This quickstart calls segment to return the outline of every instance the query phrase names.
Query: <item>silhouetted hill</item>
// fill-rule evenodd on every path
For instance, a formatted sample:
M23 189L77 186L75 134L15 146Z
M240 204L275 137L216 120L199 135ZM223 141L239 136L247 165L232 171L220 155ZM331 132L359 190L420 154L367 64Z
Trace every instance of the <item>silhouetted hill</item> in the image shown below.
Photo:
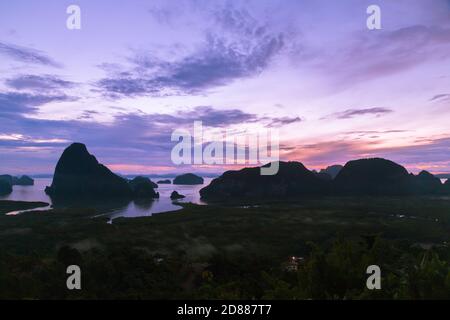
M341 165L331 165L333 166L328 166L326 169L322 169L319 173L319 174L323 174L323 173L327 174L333 179L335 178L342 169L344 167Z
M58 162L55 169L52 185L45 190L47 194L54 198L63 198L68 197L72 198L81 197L93 198L116 197L132 197L132 190L127 181L113 173L106 167L98 162L96 158L89 153L85 145L80 143L74 143L65 149Z
M17 177L9 175L0 175L0 180L6 181L7 182L13 186L14 185L18 185L27 186L34 185L34 180L31 178L25 175L21 176L22 177Z
M133 196L135 198L159 198L159 193L155 192L155 186L156 184L152 182L149 178L139 176L132 179L134 180L129 181L129 184L132 190Z
M161 180L157 181L157 184L171 184L171 180L165 179L167 180Z
M13 177L10 175L0 175L0 181L2 181L6 182L10 185L12 186L13 184Z
M12 186L10 182L9 184L9 181L5 179L0 179L0 196L2 196L10 194L12 191Z
M417 175L409 174L403 166L385 159L375 158L373 159L363 159L348 162L335 179L334 184L334 193L338 194L359 195L429 195L446 193L444 188L439 178L426 171L422 171Z
M13 185L30 186L34 185L34 180L28 176L24 175L19 178L20 177L13 177Z
M176 191L173 191L171 194L170 199L175 200L181 199L185 198L185 196L180 194Z
M210 185L200 190L201 198L207 200L226 200L232 198L246 200L279 200L304 195L319 195L328 194L330 187L330 182L317 177L314 173L305 168L300 162L279 162L279 172L275 175L261 175L261 167L247 168L237 171L228 171L218 178L214 179Z
M449 179L444 183L444 187L443 188L445 193L450 194L450 179Z
M334 183L334 192L337 194L360 195L401 195L410 194L413 190L411 178L406 169L402 166L391 161L379 158L367 159L356 160L348 162L335 178Z
M176 177L173 181L173 184L176 185L193 185L202 184L204 183L204 179L203 178L191 173L187 173L187 174L180 175Z
M436 177L430 173L426 171L422 171L416 176L412 176L413 180L414 192L418 194L438 194L443 193L444 189L440 179Z
M325 172L322 172L312 171L317 177L323 180L329 181L333 180L332 176L329 174Z

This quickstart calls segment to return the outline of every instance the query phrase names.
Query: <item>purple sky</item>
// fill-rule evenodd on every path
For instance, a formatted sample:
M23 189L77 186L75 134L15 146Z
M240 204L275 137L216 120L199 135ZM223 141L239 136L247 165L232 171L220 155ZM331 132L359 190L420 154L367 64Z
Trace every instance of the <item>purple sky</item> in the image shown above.
M171 131L178 128L191 128L195 120L202 120L205 127L234 130L273 127L280 130L282 159L301 161L312 169L357 158L379 156L399 162L414 172L424 168L436 173L450 172L450 0L345 0L339 1L319 0L248 1L190 0L112 1L30 1L0 1L0 173L51 173L62 150L73 141L83 142L98 159L114 170L123 173L161 173L187 171L221 171L225 168L215 166L177 167L170 161L170 152L175 143L170 140ZM382 30L368 30L366 8L371 4L380 5L382 15ZM81 7L82 30L68 30L66 9L72 3Z

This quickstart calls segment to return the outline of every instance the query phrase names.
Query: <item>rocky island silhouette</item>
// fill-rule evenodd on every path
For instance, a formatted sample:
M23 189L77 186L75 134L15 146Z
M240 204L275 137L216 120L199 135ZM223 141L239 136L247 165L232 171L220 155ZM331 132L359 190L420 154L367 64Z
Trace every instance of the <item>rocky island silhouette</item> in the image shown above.
M207 201L225 201L229 199L237 199L246 201L261 200L280 200L306 196L376 196L441 195L450 194L450 185L448 181L444 184L436 177L427 171L423 171L416 175L410 173L402 166L392 161L380 158L351 160L343 166L335 165L318 172L308 170L302 163L293 161L289 162L279 161L279 173L272 176L260 175L260 167L252 167L234 171L227 171L200 190L201 198ZM52 199L71 198L87 198L106 199L110 198L133 199L157 199L160 194L154 190L159 186L148 178L140 176L128 180L114 173L105 166L99 163L95 157L89 153L86 146L81 143L73 143L64 150L56 166L52 184L44 190ZM195 185L204 183L203 178L191 173L178 175L173 181L173 185ZM3 193L8 192L13 179L2 178L0 182L0 189ZM165 183L171 180L158 182Z

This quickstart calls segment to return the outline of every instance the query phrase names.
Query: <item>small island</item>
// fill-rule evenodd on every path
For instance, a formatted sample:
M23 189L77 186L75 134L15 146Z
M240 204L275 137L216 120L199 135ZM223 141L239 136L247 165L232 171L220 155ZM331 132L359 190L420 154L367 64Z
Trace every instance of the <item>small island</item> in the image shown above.
M135 199L149 198L153 199L155 198L159 198L159 193L155 192L154 188L157 188L157 185L148 178L140 176L133 178L133 180L129 181L129 184L132 190L133 195Z
M13 185L28 186L33 186L34 184L34 180L28 176L24 175L20 176L22 177L13 177Z
M174 185L197 185L202 184L204 183L204 179L201 177L191 173L187 173L187 174L180 175L175 178L173 182Z
M185 198L185 196L181 194L180 195L177 191L173 191L171 194L170 199L173 200L177 200Z
M22 177L17 177L4 174L6 175L0 175L0 196L4 196L10 194L13 190L12 186L16 185L23 186L30 186L34 185L34 180L31 178L25 175L21 176Z

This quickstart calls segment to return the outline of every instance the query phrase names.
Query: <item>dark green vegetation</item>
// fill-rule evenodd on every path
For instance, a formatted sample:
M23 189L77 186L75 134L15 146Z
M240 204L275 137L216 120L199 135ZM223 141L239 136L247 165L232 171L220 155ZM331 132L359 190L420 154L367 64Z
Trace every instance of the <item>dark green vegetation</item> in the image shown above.
M2 180L0 178L0 196L3 195L7 195L11 193L13 189L12 190L12 185L8 181Z
M173 180L173 184L176 185L196 185L205 183L203 178L191 173L186 173L188 174L183 174L178 176Z
M32 202L18 201L0 200L0 214L2 214L14 211L25 210L33 209L38 208L45 207L49 206L49 204L44 202Z
M259 299L263 298L304 299L364 299L368 298L411 299L450 298L450 202L448 198L432 197L362 197L323 197L303 199L299 202L285 203L268 203L247 207L231 207L186 205L182 211L132 219L119 218L109 225L103 217L91 218L99 212L88 209L62 209L36 213L27 213L16 216L0 216L0 298L28 298L33 299L54 298L87 299L184 298ZM82 291L68 291L65 286L66 278L65 267L70 264L79 264L82 270ZM380 265L382 272L382 291L368 291L366 287L366 267L372 264ZM292 263L292 256L304 258Z
M261 168L247 168L237 171L228 171L200 191L202 199L209 201L227 201L231 199L245 203L251 203L262 200L273 200L294 199L300 196L311 195L321 196L328 195L355 196L394 196L417 195L450 195L450 189L447 185L443 185L438 178L423 170L419 175L409 174L407 170L400 165L388 160L378 158L349 161L342 169L336 166L332 169L330 174L325 171L319 173L310 171L302 164L298 162L279 162L279 169L276 175L261 175ZM331 174L336 174L334 179Z

